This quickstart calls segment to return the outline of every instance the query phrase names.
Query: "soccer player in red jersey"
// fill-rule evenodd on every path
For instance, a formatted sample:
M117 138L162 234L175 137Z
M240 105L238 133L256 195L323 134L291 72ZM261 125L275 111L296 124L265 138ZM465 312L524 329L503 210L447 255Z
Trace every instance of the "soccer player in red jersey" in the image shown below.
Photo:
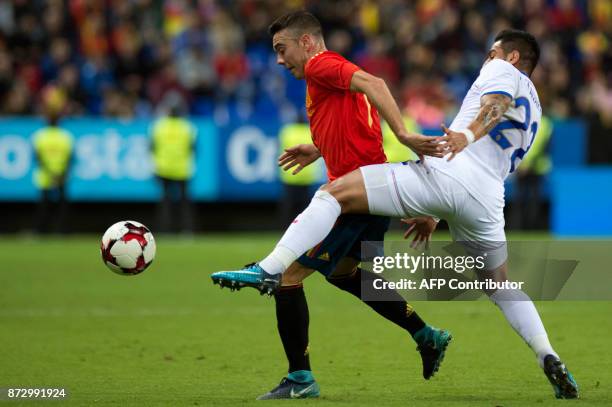
M367 163L385 163L386 159L382 145L381 129L377 112L364 93L350 91L352 76L361 69L332 51L320 51L306 62L303 72L306 83L306 108L313 138L313 144L324 158L328 169L329 180L331 181L344 174ZM276 45L280 52L286 49L281 36ZM293 73L295 68L291 67Z
M326 49L320 24L314 16L303 10L280 17L269 28L278 63L286 68L297 78L306 80L306 108L310 123L313 144L303 144L287 149L279 158L279 165L296 173L322 156L325 161L330 182L362 166L386 163L378 114L379 110L400 141L420 155L437 155L435 139L407 132L396 104L384 81L367 73L338 54ZM331 232L323 241L290 264L281 281L265 273L266 264L247 266L236 279L236 272L230 277L225 272L213 273L212 278L214 283L235 288L253 286L262 292L274 292L279 333L289 362L289 375L275 388L259 399L296 398L317 397L320 389L311 372L308 353L308 309L301 281L316 270L322 273L330 283L360 298L362 279L374 278L373 274L358 267L361 257L361 243L367 241L382 241L389 224L389 218L370 215L346 215L340 217ZM364 301L379 314L408 331L417 343L423 362L423 376L428 380L438 368L451 337L448 332L426 325L413 309L399 294L391 292L396 301ZM422 240L428 236L417 236Z

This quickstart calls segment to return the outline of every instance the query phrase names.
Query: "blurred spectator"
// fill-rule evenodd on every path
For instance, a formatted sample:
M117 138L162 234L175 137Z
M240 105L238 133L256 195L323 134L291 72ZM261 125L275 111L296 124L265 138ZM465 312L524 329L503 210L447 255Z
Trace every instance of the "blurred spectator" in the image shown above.
M99 114L104 112L102 108L102 96L106 90L114 86L115 78L110 66L110 62L101 56L97 55L87 59L81 69L81 73L80 82L84 92L87 96L87 110L94 114Z
M107 35L108 30L106 26L104 16L101 10L88 10L79 25L80 31L80 47L81 51L85 57L101 57L106 55L110 50L110 43L108 33Z
M596 164L609 163L612 161L612 75L608 75L607 79L601 72L593 80L588 89L582 90L578 96L579 109L587 124L589 137L589 162Z
M211 35L215 52L214 60L214 64L218 78L218 83L217 83L220 99L223 100L237 96L239 91L244 87L245 83L248 79L249 70L248 61L244 49L244 40L240 26L234 23L229 16L224 12L219 12L213 22Z
M195 135L195 128L188 120L181 117L182 106L180 98L175 95L167 99L169 111L168 115L160 118L154 124L151 131L152 143L152 153L154 165L154 171L160 182L163 191L158 210L159 230L164 233L175 232L179 229L184 233L190 233L194 230L191 200L188 189L188 182L193 175L194 169ZM173 210L173 204L178 201L181 205L177 210Z
M44 54L40 65L42 73L43 79L47 82L55 80L58 76L61 67L69 63L71 59L71 47L69 41L65 38L57 37L52 39L47 53Z
M134 117L135 113L133 109L134 107L130 98L125 92L115 88L109 88L104 91L103 104L103 111L104 115L125 119L129 119Z
M445 117L448 116L447 111L453 104L449 94L445 91L442 77L438 76L427 75L421 72L417 72L410 75L404 87L402 96L405 101L405 109L408 114L415 119L420 126L431 128L438 128L440 124L445 121Z
M65 232L64 228L67 205L65 194L65 187L66 179L69 173L71 159L73 152L73 143L72 136L66 131L59 127L60 113L65 96L57 89L49 89L47 93L47 100L45 105L47 122L47 126L37 131L33 136L33 143L37 165L35 176L35 182L40 191L40 197L36 228L39 233L46 233L50 231L61 233ZM51 230L51 224L54 220L55 227Z
M0 95L5 96L12 87L13 77L13 62L11 57L9 53L5 51L0 51ZM3 96L3 102L6 102L6 100Z
M399 80L399 67L397 59L390 55L391 44L388 38L379 36L369 41L366 49L361 55L357 57L356 62L361 68L368 72L385 80L388 84L390 88L395 88Z
M165 97L167 95L171 93L180 95L182 104L186 104L189 99L189 94L188 92L179 81L175 64L173 63L169 63L161 67L161 68L149 82L147 91L148 99L155 105L159 104Z
M556 0L548 10L548 23L551 31L562 32L572 31L579 28L583 19L582 12L574 0Z
M29 89L22 80L15 80L10 87L4 99L3 112L8 115L20 115L33 114L34 112L32 108L32 98Z
M66 104L63 113L70 116L83 114L86 100L86 96L80 86L80 81L78 67L73 64L65 64L59 71L56 83L58 87L66 94Z
M349 57L351 53L352 43L352 39L350 35L347 31L343 30L335 30L330 33L328 38L326 42L328 49L338 53L347 57Z
M548 150L549 142L554 130L552 120L548 117L543 115L536 135L533 143L529 149L529 152L522 161L515 174L515 187L512 211L510 218L510 227L523 230L528 229L541 229L545 218L542 212L542 187L544 177L549 174L552 168L552 163Z
M196 96L212 96L216 85L217 75L209 55L201 47L195 46L191 46L179 54L177 61L178 76L182 86L186 88L191 93Z

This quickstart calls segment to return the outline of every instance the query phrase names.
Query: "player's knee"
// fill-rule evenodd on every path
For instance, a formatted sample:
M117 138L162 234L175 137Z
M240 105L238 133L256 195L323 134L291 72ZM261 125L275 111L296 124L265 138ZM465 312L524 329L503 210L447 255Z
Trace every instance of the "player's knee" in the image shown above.
M346 273L340 274L334 273L333 275L326 277L327 282L343 290L348 290L354 286L354 280L360 277L357 275L358 271L355 267L350 273Z
M344 188L345 188L345 184L341 178L340 178L333 181L322 186L321 190L326 192L333 196L337 200L341 199L345 193Z
M342 177L326 185L321 189L334 197L339 204L341 209L341 213L349 213L354 211L354 203L357 197L356 191L352 188L350 183Z

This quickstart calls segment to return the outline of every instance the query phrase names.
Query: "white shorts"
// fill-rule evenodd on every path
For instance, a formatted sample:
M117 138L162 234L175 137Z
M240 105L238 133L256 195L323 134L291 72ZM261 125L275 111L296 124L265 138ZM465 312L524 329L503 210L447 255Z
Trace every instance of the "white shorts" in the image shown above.
M463 244L468 252L478 255L485 250L487 254L486 269L491 270L503 264L507 258L506 237L505 239L503 208L495 213L485 207L470 194L463 185L449 176L432 167L428 170L421 164L410 161L406 163L394 163L365 166L361 168L368 199L369 210L371 214L398 217L432 216L446 220L449 226L452 239Z

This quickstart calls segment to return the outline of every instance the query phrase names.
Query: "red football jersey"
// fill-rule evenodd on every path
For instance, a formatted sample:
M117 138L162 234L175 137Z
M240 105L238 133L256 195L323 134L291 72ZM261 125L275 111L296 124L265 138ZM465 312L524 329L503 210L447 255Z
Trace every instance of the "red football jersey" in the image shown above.
M361 69L340 55L330 51L325 51L316 55L308 61L305 67L306 91L306 108L314 145L319 149L327 167L329 180L331 181L353 170L366 165L385 163L386 159L383 148L381 128L377 111L364 94L350 91L350 84L353 73Z

